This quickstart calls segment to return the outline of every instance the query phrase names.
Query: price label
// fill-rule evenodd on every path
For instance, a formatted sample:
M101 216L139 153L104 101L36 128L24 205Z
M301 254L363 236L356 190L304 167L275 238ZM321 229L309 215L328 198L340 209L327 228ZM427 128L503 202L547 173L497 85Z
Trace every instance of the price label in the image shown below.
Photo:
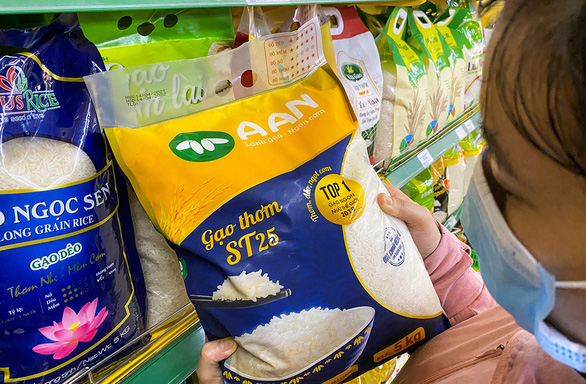
M462 127L457 127L459 128L456 128L455 132L458 137L459 141L460 140L464 139L467 135L465 131Z
M464 126L468 132L469 133L470 133L475 130L476 127L472 121L473 120L466 120L468 121L464 122Z
M434 158L433 157L427 149L423 149L417 156L417 157L421 163L425 168L427 168L434 162Z

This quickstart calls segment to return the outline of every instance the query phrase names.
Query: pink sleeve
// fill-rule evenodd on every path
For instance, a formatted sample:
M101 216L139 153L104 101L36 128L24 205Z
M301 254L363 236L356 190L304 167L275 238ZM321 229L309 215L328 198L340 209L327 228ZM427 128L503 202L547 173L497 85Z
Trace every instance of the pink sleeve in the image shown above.
M495 301L489 293L479 274L471 268L472 262L470 255L470 248L459 240L443 226L438 224L442 235L441 240L436 250L426 258L424 262L442 306L452 325L457 324L496 305Z

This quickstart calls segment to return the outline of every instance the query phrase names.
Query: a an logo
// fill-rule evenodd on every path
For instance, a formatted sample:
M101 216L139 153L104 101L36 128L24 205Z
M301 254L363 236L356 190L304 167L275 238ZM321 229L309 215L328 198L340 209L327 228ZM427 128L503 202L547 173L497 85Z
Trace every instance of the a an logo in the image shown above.
M0 87L5 90L11 92L15 91L21 93L27 89L28 83L27 79L24 72L20 67L16 66L11 66L7 71L5 76L0 76Z
M224 132L210 131L198 131L200 132L182 133L178 135L168 144L173 153L184 160L192 162L206 162L216 160L225 156L234 148L235 143L233 138L228 134Z
M341 65L341 69L344 76L345 77L349 80L354 81L358 81L360 80L365 76L361 67L353 63L344 63Z
M405 260L405 253L404 246L402 240L401 235L395 228L391 227L385 227L384 242L385 247L384 252L383 261L390 264L394 266L400 266Z
M15 115L32 112L43 113L49 110L60 108L59 102L57 99L53 90L34 90L29 89L28 78L20 66L10 66L4 75L0 75L0 114Z

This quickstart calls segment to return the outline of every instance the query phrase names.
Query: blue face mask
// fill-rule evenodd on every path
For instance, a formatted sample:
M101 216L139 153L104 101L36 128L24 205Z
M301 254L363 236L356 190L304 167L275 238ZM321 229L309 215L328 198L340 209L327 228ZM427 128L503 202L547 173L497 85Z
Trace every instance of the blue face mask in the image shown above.
M554 307L556 287L565 288L586 289L586 281L556 282L555 277L544 268L512 233L500 211L485 177L482 161L479 161L476 165L463 207L461 222L468 238L478 255L480 272L488 289L497 302L512 315L519 325L534 334L541 347L555 359L581 372L586 372L586 347L571 341L544 321Z

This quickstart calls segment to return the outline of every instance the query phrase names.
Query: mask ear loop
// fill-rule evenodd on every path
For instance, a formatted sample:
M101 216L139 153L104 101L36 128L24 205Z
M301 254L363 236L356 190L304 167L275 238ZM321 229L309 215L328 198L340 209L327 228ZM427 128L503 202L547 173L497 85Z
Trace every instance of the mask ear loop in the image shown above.
M505 203L505 199L506 193L503 189L498 183L494 177L490 163L490 157L493 155L490 149L485 149L481 154L481 165L485 180L494 199L504 219Z
M586 281L556 281L555 284L556 288L579 289L586 289Z

